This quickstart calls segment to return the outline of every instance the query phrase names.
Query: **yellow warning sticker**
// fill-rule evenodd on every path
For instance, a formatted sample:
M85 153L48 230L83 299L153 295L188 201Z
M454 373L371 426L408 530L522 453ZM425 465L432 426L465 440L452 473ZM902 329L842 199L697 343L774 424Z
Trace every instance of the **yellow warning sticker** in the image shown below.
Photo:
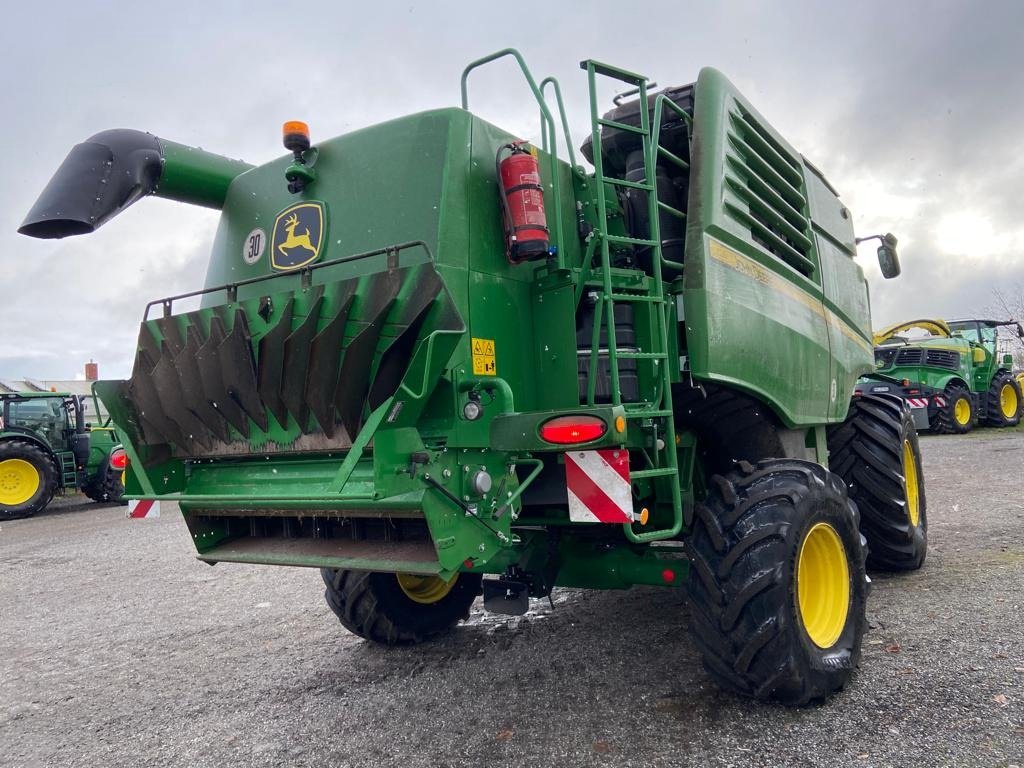
M495 344L494 340L477 338L473 337L471 340L472 344L472 353L473 371L474 375L487 375L492 376L496 375L496 367Z

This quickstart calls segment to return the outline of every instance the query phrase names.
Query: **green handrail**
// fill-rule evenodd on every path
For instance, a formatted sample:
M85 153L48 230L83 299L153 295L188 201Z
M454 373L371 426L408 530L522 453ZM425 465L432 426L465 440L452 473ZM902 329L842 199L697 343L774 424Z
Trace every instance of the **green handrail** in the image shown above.
M573 169L578 168L569 127L559 84L556 78L550 76L541 81L540 86L540 90L543 97L545 88L549 85L553 86L555 96L570 163Z
M555 138L555 123L541 91L519 51L512 48L506 48L476 60L467 65L461 75L461 90L462 108L468 111L468 75L474 69L498 59L510 56L516 60L541 110L541 132L543 147L548 154L552 191L555 201L554 241L558 268L565 269L564 243L562 219L561 193L557 163L557 150Z

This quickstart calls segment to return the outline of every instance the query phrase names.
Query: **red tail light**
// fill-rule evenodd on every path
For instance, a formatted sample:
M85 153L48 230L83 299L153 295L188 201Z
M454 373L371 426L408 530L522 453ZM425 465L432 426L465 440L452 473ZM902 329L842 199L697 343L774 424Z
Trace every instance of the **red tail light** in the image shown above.
M603 436L607 430L607 426L603 420L595 416L579 415L554 417L540 426L540 437L547 442L563 445L591 442Z
M115 449L110 456L109 463L111 468L117 471L123 471L127 468L128 460L126 453L123 449Z

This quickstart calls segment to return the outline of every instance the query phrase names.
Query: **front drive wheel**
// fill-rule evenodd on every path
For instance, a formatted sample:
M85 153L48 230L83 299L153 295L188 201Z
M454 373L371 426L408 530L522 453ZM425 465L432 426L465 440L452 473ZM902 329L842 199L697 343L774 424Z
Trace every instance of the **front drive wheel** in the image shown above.
M963 385L952 383L946 387L942 396L945 403L938 407L930 421L930 427L932 431L943 434L963 434L970 431L976 424L976 415L970 391Z
M986 425L998 427L1008 427L1015 426L1020 423L1024 404L1021 391L1021 386L1009 372L1001 372L994 377L987 394Z
M468 618L470 606L481 590L481 575L459 573L449 581L433 576L371 572L324 568L321 573L326 586L325 598L343 626L355 634L377 643L390 646L415 644L429 640L452 629L459 621Z
M734 472L712 478L706 502L697 506L690 543L692 573L688 585L691 608L691 629L709 672L724 687L743 695L801 706L841 689L857 666L865 624L867 587L862 540L858 528L858 513L840 479L817 464L796 460L765 460L754 466L742 461Z

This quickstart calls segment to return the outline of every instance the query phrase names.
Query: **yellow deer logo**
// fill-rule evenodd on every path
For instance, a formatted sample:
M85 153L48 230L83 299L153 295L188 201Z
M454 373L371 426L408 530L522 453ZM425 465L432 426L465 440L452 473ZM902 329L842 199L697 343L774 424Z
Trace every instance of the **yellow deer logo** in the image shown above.
M306 202L291 206L280 213L275 223L272 247L272 265L275 270L290 270L309 264L318 258L322 246L324 234L324 215L323 204L318 202Z
M295 231L298 225L298 215L294 213L285 220L286 239L277 246L281 254L288 257L291 250L295 248L303 248L315 254L316 250L313 246L310 240L310 233L307 227L302 235L296 235Z

